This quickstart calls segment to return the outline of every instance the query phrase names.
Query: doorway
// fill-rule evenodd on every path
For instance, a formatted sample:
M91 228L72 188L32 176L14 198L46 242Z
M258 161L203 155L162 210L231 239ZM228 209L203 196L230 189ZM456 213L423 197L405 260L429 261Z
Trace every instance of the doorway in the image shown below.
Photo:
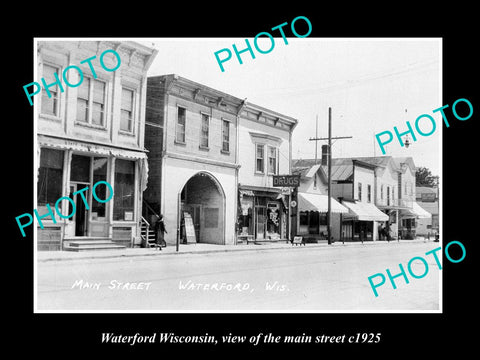
M190 213L195 229L196 241L200 243L221 244L225 243L224 233L225 199L223 190L217 179L208 173L200 172L190 178L183 188L180 195L181 207L181 211L186 211Z
M73 201L75 205L76 210L74 214L70 219L70 236L87 236L88 230L88 210L83 199L81 194L73 195L77 191L89 186L89 183L74 183L70 182L69 196ZM88 189L81 192L85 198L85 199L89 199L89 189ZM69 213L71 213L73 209L69 209ZM70 202L70 207L72 207Z

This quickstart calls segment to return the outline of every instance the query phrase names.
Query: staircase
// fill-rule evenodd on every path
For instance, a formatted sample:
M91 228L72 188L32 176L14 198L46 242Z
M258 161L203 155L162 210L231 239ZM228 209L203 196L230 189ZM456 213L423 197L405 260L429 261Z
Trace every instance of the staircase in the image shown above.
M142 246L145 247L155 247L155 232L153 228L143 216L142 215L141 222L141 228Z
M123 245L117 244L110 239L112 238L98 237L87 237L83 238L76 238L64 239L65 243L64 250L67 251L81 252L86 251L111 250L119 250L127 248Z

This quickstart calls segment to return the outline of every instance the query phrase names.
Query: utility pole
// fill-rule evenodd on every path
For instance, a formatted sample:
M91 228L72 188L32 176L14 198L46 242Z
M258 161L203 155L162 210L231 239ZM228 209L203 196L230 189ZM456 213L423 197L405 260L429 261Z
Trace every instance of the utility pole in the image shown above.
M328 165L327 163L328 171L328 186L327 190L328 200L327 228L328 243L329 245L332 243L331 238L331 170L332 150L331 152L332 146L332 139L342 139L352 138L352 136L334 137L332 138L331 131L332 125L331 127L332 116L331 107L329 107L328 112L328 138L320 138L316 137L314 138L310 138L309 141L314 141L316 142L322 140L328 140ZM317 157L315 154L315 160Z

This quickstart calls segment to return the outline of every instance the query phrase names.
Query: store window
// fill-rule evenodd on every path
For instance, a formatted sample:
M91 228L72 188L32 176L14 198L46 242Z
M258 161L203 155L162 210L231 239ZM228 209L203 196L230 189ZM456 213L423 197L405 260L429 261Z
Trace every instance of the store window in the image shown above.
M133 132L133 126L134 120L133 116L134 112L134 91L122 87L121 115L120 120L120 130L128 132Z
M59 96L58 85L56 84L48 87L51 97L48 97L47 91L44 88L42 92L41 113L44 114L58 116ZM44 64L43 69L43 77L48 85L57 82L55 75L59 76L58 75L59 69L56 67Z
M116 159L115 164L114 196L114 201L113 220L128 221L134 221L134 215L135 193L134 189L135 177L135 162L121 159Z
M256 172L260 173L264 173L264 145L260 144L256 144Z
M93 159L93 185L100 181L107 181L107 170L108 158L97 158L97 157ZM92 204L91 209L92 220L101 220L105 219L106 213L106 203L99 202L92 196ZM100 185L95 188L95 193L99 199L106 199L111 195L106 193L107 189L106 186Z
M39 214L47 213L47 209L41 209L47 205L48 203L54 212L54 207L57 200L62 197L63 162L64 158L64 151L42 148L41 151L39 173L38 172L37 195L37 205ZM61 207L59 202L59 211Z
M238 234L243 236L250 235L254 235L253 218L253 198L248 196L242 196L240 201L241 211L239 211L238 224Z
M185 143L186 120L186 109L181 107L177 107L177 112L176 133L176 138L175 136L176 141L181 143Z
M281 216L280 207L278 203L267 203L267 239L280 239L281 235Z

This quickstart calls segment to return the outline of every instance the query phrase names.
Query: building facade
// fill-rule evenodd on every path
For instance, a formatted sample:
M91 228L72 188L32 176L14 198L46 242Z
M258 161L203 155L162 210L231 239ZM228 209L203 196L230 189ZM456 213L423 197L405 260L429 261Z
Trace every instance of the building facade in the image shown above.
M287 241L290 237L290 188L273 187L273 175L291 175L292 133L298 121L293 118L244 101L239 113L238 134L238 186L237 239L237 243L252 241Z
M176 75L153 76L148 79L145 144L148 150L149 174L149 183L144 195L145 204L144 215L149 223L153 222L156 214L162 214L168 231L165 237L167 244L196 242L218 244L235 244L252 239L266 239L275 240L288 238L288 195L282 194L281 189L272 187L272 174L290 174L291 133L297 121L225 93ZM186 224L191 220L196 235L188 237Z
M343 241L375 241L379 239L378 227L388 221L388 216L378 209L375 204L375 195L376 191L375 182L375 166L356 158L347 158L343 159L332 159L332 196L339 200L342 205L349 209L348 214L341 215L332 217L332 233Z
M305 242L317 242L328 239L328 179L322 164L326 164L325 157L320 164L313 160L294 160L292 173L300 176L300 184L297 195L298 201L297 235L301 236ZM331 198L331 206L332 218L340 214L346 214L350 211L333 198ZM338 231L332 232L333 240L340 240Z
M140 243L139 221L141 214L142 191L146 187L148 170L144 145L144 129L146 93L146 73L157 52L138 43L127 41L38 41L37 46L38 79L44 78L49 92L44 89L35 99L34 109L37 126L37 159L38 179L36 196L38 213L54 215L43 218L37 229L37 249L78 250L83 247L135 246ZM113 199L105 203L97 201L92 194L93 186L100 181L107 181L113 190ZM96 196L101 200L110 196L108 187L103 184L96 187ZM105 71L99 63L100 57L107 68L116 71ZM57 200L62 197L70 197L72 201L63 200L55 207ZM74 213L70 218L60 218L58 212L64 215ZM72 86L62 83L62 74L68 81ZM69 69L73 65L81 71ZM113 50L119 57L113 56Z
M150 169L149 183L144 194L145 201L144 214L148 223L153 224L155 214L163 214L167 232L165 239L168 244L191 242L222 244L235 244L235 218L237 202L238 163L237 144L238 121L239 111L242 104L241 100L227 94L173 74L148 78L145 141ZM191 218L194 228L195 236L186 236L185 215Z
M439 208L438 187L416 187L416 201L419 206L424 210L431 214L431 217L423 217L418 219L416 226L416 235L432 238L439 232Z

